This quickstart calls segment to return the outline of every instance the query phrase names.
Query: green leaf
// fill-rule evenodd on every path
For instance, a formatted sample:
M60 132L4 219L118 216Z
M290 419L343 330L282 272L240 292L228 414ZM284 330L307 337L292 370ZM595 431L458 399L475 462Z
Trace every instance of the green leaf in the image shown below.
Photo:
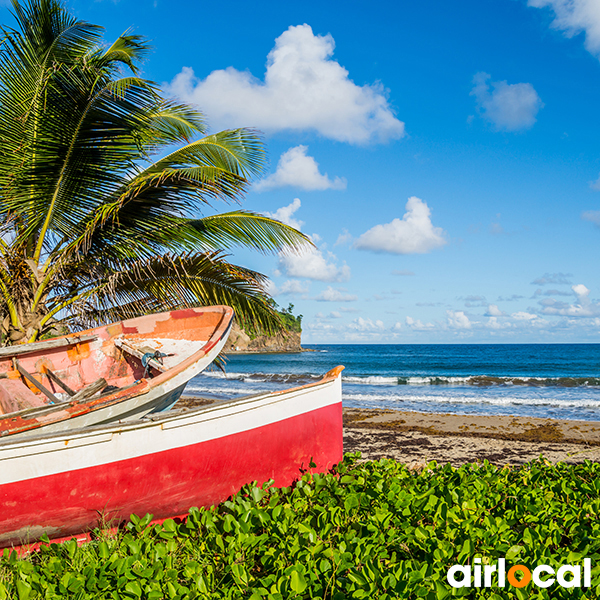
M138 582L136 581L129 581L125 586L125 592L137 598L141 597L142 595L142 591L140 586Z
M523 547L518 545L513 545L507 552L505 556L506 560L512 560L518 556L521 552L523 549Z
M437 600L443 600L451 595L451 591L448 585L443 585L439 581L435 583L435 590L436 596L435 596Z
M30 585L23 581L17 579L16 586L19 600L28 600L30 596L32 589Z
M299 594L303 593L307 586L306 580L302 574L295 570L291 572L290 581L290 586L292 590L295 594Z
M106 559L110 556L110 551L107 542L103 540L98 545L98 554L101 559Z
M234 578L237 583L242 586L247 586L249 581L249 577L246 569L244 565L240 564L233 564L231 568Z
M350 494L345 498L344 502L344 506L347 511L360 506L360 501L359 497L355 494Z

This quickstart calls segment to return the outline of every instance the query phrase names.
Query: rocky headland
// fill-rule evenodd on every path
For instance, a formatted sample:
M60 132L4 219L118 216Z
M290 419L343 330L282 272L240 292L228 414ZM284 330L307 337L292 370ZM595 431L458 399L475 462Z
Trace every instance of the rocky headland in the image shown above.
M251 337L241 328L237 322L234 322L228 341L224 349L227 354L242 353L264 353L295 352L302 352L301 341L301 331L294 331L282 330L275 335L270 336L262 335Z

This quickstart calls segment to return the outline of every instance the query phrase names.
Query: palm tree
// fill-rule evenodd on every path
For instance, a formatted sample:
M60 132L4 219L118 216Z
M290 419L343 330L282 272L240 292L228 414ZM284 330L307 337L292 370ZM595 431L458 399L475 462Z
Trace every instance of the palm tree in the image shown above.
M101 45L102 28L74 18L58 0L28 0L24 5L12 0L17 28L4 28L0 48L0 325L7 343L30 342L60 326L75 329L174 307L221 303L233 306L244 321L268 331L279 323L267 299L264 275L228 262L226 252L238 244L264 252L294 251L311 242L302 233L273 219L241 209L202 218L200 208L215 200L236 201L265 167L265 148L258 131L240 128L209 135L201 112L189 106L164 98L157 85L139 76L138 66L149 47L141 37L125 33L108 47Z

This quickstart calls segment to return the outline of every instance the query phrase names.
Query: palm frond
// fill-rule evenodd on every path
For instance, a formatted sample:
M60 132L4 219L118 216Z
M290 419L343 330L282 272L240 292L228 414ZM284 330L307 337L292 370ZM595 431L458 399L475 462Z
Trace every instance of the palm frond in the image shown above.
M258 330L270 332L276 331L282 327L280 317L268 302L265 290L266 278L257 272L229 263L221 252L155 256L148 259L130 261L120 270L110 271L105 264L87 265L87 272L83 269L78 270L76 288L85 296L83 304L73 301L71 315L64 319L83 328L99 323L129 318L157 311L171 310L175 308L219 304L231 306L249 323ZM87 294L87 289L94 288L94 294Z
M126 32L107 47L101 45L102 28L73 17L59 0L12 0L17 27L4 30L0 47L0 321L12 342L35 338L59 318L74 327L183 306L217 303L233 305L240 317L257 329L276 329L281 323L267 300L264 275L229 263L223 251L241 245L266 253L292 252L312 243L307 237L287 225L256 213L238 210L199 219L200 207L218 200L238 202L254 178L263 173L268 158L260 132L243 128L207 135L203 114L191 106L164 98L158 85L139 76L138 67L150 47L142 37Z
M239 245L250 247L263 253L284 252L297 252L308 246L315 246L309 237L292 227L274 219L249 211L238 210L206 217L199 219L186 221L185 226L193 228L196 237L205 247L214 249L221 248L228 249Z
M261 134L256 130L245 128L222 131L221 132L209 135L172 152L149 167L145 172L159 172L166 168L182 165L211 166L226 170L243 179L248 179L261 175L266 165L266 154Z
M137 63L141 61L148 53L150 47L146 40L142 37L137 35L133 35L126 32L118 38L105 50L96 54L94 64L97 67L113 67L115 63L122 63L128 66L133 73L138 74Z

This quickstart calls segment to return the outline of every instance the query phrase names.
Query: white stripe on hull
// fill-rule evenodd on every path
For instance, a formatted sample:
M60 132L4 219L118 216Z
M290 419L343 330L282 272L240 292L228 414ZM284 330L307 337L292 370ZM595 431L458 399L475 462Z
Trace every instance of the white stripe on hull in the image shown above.
M159 417L116 427L97 427L93 429L20 440L16 443L10 439L0 442L0 485L106 464L216 439L261 427L341 402L341 376L334 379L287 391L260 395L197 409L193 412Z

